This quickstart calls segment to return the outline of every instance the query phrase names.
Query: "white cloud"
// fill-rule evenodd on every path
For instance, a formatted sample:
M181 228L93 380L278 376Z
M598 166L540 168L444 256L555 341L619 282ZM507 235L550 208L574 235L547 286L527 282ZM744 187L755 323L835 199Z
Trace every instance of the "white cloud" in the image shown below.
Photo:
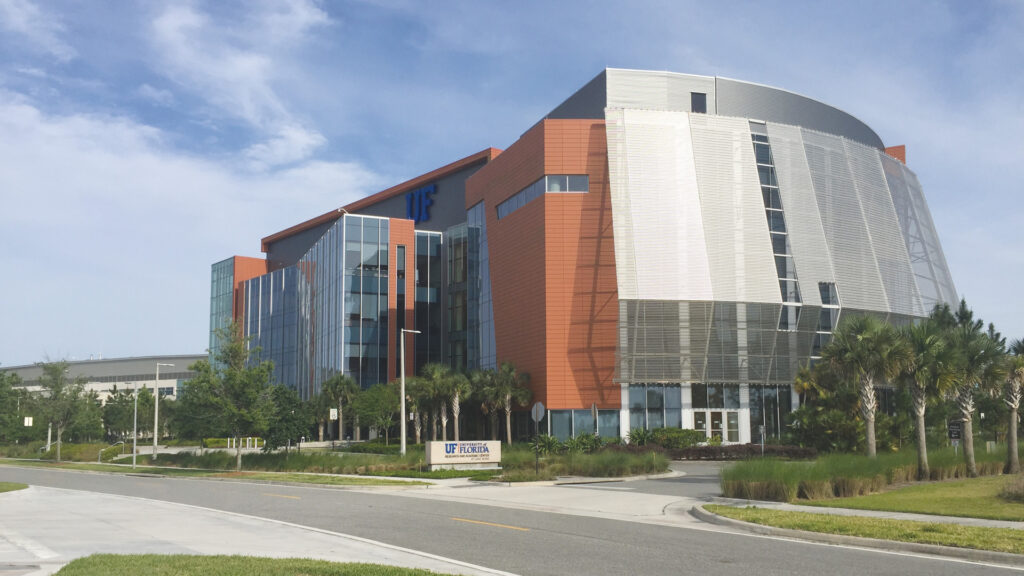
M264 141L250 146L244 153L246 158L262 168L303 160L328 141L324 136L295 117L282 100L275 85L278 69L288 64L281 61L287 45L301 42L312 28L329 22L325 13L310 3L289 3L278 5L266 5L251 16L247 26L237 28L215 21L190 7L174 6L167 9L153 21L153 38L161 63L157 69L186 90L191 90L222 113L241 120L254 129Z
M167 107L172 107L175 103L175 99L173 94L168 90L156 88L148 84L141 84L136 90L136 94L143 99L160 106Z
M56 16L42 11L39 7L28 0L0 0L0 25L5 29L26 39L31 46L63 62L69 61L77 56L76 50L66 43L61 37L65 31L65 27Z
M31 362L56 349L79 355L98 353L113 355L202 352L208 324L209 264L234 254L258 255L260 238L359 198L381 187L384 179L356 163L322 161L301 163L272 174L254 174L173 150L163 132L121 116L77 114L55 115L41 111L35 102L0 89L0 152L5 168L0 174L0 202L13 209L0 211L0 260L11 273L0 285L4 324L19 329L0 332L0 361L7 365ZM42 342L48 349L31 349Z

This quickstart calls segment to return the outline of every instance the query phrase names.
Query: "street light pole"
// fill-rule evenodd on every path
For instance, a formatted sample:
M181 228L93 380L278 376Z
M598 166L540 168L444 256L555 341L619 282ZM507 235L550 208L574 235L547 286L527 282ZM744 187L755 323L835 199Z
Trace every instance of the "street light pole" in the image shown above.
M400 439L400 455L406 455L406 438L407 432L406 411L405 362L405 333L420 334L420 331L414 330L401 329L400 332Z
M133 433L132 469L135 469L136 465L137 443L137 434L138 412L138 382L133 383L134 399Z
M161 366L174 367L174 364L162 363L156 363L156 378L154 392L154 417L153 440L153 454L152 459L155 461L157 457L159 430L158 414L159 410L159 371Z

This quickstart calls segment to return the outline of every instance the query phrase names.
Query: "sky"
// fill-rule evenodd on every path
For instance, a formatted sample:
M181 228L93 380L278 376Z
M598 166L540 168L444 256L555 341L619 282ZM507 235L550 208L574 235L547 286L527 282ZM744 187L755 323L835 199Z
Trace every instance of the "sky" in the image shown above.
M1024 203L1021 199L1024 152L1024 2L799 2L795 1L721 2L421 2L417 1L95 2L0 0L0 367L46 360L203 353L208 345L210 264L233 255L260 256L260 238L488 147L506 148L539 119L606 67L660 70L734 78L784 88L844 109L873 127L887 146L905 144L908 163L923 185L958 291L982 318L1012 338L1024 338Z

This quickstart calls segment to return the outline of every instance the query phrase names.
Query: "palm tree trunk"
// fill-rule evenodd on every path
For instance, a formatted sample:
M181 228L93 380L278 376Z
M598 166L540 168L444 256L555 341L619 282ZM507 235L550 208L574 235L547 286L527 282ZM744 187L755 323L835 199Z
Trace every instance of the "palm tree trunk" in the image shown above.
M241 471L242 459L241 445L239 436L235 436L236 452L236 471Z
M442 401L440 408L441 430L442 441L447 441L447 425L448 421L447 408L447 403Z
M977 471L974 452L972 416L974 411L973 392L970 386L964 386L960 390L957 396L957 400L963 422L963 429L964 455L968 477L972 478L977 477Z
M496 409L492 409L490 413L491 427L491 441L498 441L498 422L497 413Z
M865 423L866 445L866 454L868 458L874 459L876 455L875 414L877 407L877 399L874 388L873 381L869 378L863 378L859 387L860 405L860 410Z
M61 425L57 425L57 448L56 461L59 462L61 461L62 435L64 427Z
M1020 473L1020 466L1018 450L1018 436L1017 432L1018 424L1017 420L1018 414L1019 403L1010 407L1009 416L1007 442L1008 458L1005 473L1012 474L1016 474Z
M512 445L511 424L511 396L510 394L506 396L505 402L506 430L506 439L507 443L511 446Z
M354 415L353 423L354 427L354 438L357 442L361 440L361 433L359 417L358 413Z
M417 410L414 417L414 424L415 438L416 444L420 444L422 439L421 432L422 434L422 421L421 412Z
M325 424L323 419L318 420L318 440L319 442L323 442Z
M431 419L431 441L437 441L437 430L438 414L438 410L435 406L435 408L432 412Z
M459 393L457 389L453 395L452 402L453 434L453 438L456 442L460 441L460 427L459 429L460 402Z
M914 385L912 389L913 410L915 415L916 423L917 440L918 462L918 469L917 480L927 480L930 476L930 470L928 462L926 430L925 416L927 399L926 390L922 387Z

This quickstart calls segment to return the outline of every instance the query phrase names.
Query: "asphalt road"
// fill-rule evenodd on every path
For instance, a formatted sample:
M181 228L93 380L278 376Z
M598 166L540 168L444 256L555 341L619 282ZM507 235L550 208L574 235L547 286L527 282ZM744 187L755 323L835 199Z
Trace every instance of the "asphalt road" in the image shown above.
M719 532L408 497L386 494L308 487L277 486L192 479L150 478L37 469L22 469L0 466L0 480L155 499L259 516L354 535L506 571L528 575L721 574L862 576L866 574L963 575L1009 573L1008 569L954 561ZM678 490L695 493L713 488L691 478L690 482L667 480L622 487L639 490ZM140 501L139 514L145 514L145 503ZM567 491L587 488L564 487ZM595 494L615 494L595 490Z

